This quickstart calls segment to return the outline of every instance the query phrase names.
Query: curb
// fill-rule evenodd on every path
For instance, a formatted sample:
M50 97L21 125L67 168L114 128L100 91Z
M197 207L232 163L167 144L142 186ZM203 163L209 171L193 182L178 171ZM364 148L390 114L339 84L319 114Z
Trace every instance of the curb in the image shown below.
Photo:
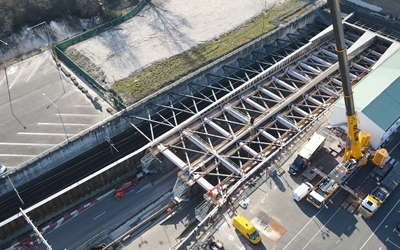
M99 197L82 206L81 206L75 210L65 215L56 221L55 221L40 229L38 229L41 234L50 229L54 230L60 227L64 222L68 221L77 216L81 213L86 209L97 203L113 192L115 192L115 189L113 189ZM26 243L30 242L34 243L32 239L36 236L32 233L30 236L20 240L12 245L10 249L20 250L21 249L25 249L23 244ZM37 244L41 243L41 239L37 239L36 242Z

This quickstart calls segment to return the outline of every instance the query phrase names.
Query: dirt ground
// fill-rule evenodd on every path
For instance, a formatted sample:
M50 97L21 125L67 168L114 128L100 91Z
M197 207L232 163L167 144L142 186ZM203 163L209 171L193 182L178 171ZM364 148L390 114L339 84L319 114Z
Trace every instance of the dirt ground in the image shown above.
M139 14L130 20L97 36L75 45L67 49L67 54L83 55L82 63L87 67L91 67L97 71L96 79L104 78L106 87L110 87L113 82L127 77L133 73L158 61L186 51L201 43L211 40L231 30L261 13L265 10L284 3L289 0L220 0L216 1L204 0L154 0L148 3Z

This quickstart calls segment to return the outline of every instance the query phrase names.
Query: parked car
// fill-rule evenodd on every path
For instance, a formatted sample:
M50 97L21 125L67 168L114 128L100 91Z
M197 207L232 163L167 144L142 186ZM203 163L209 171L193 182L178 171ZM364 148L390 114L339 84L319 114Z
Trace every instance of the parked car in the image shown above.
M299 174L301 169L306 166L303 159L299 156L297 156L293 163L290 166L288 172L293 175L297 175Z
M3 165L0 164L0 175L1 175L6 172L7 168Z

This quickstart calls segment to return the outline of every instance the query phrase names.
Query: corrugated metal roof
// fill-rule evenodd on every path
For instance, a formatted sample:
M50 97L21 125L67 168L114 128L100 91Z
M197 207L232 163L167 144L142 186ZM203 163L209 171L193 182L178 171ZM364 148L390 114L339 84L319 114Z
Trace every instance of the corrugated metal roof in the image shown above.
M369 103L362 111L362 112L383 130L386 131L390 128L395 121L399 119L400 115L400 76L395 81L382 92L379 95L379 96Z
M400 116L400 66L400 51L398 51L389 58L360 82L353 90L355 94L353 94L356 111L363 113L383 130L386 131ZM335 105L345 107L343 97Z

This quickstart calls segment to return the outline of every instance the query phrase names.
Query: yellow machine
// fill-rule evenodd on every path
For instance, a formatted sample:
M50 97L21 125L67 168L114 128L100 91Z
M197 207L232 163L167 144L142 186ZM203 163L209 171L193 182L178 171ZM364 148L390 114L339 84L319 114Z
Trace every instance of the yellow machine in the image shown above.
M383 177L380 181L379 185L364 199L358 208L358 210L363 217L367 219L371 218L378 210L395 189L396 189L400 182L400 166L397 161L393 161L385 163L384 169L390 169Z
M245 218L241 215L237 215L233 220L233 226L247 239L253 244L256 244L260 242L261 241L261 237L258 232L257 230L252 223L251 223Z
M366 164L368 159L372 158L373 163L379 167L382 167L387 159L388 155L386 149L380 149L375 152L371 152L371 150L368 146L369 140L371 136L367 131L358 131L357 115L355 109L352 89L349 72L347 55L346 51L347 47L344 40L344 35L340 9L338 0L328 0L332 17L333 27L336 43L336 50L339 61L339 65L340 69L343 88L345 106L346 110L347 124L348 129L346 145L344 155L344 162L352 159L357 160L358 166L362 166Z

